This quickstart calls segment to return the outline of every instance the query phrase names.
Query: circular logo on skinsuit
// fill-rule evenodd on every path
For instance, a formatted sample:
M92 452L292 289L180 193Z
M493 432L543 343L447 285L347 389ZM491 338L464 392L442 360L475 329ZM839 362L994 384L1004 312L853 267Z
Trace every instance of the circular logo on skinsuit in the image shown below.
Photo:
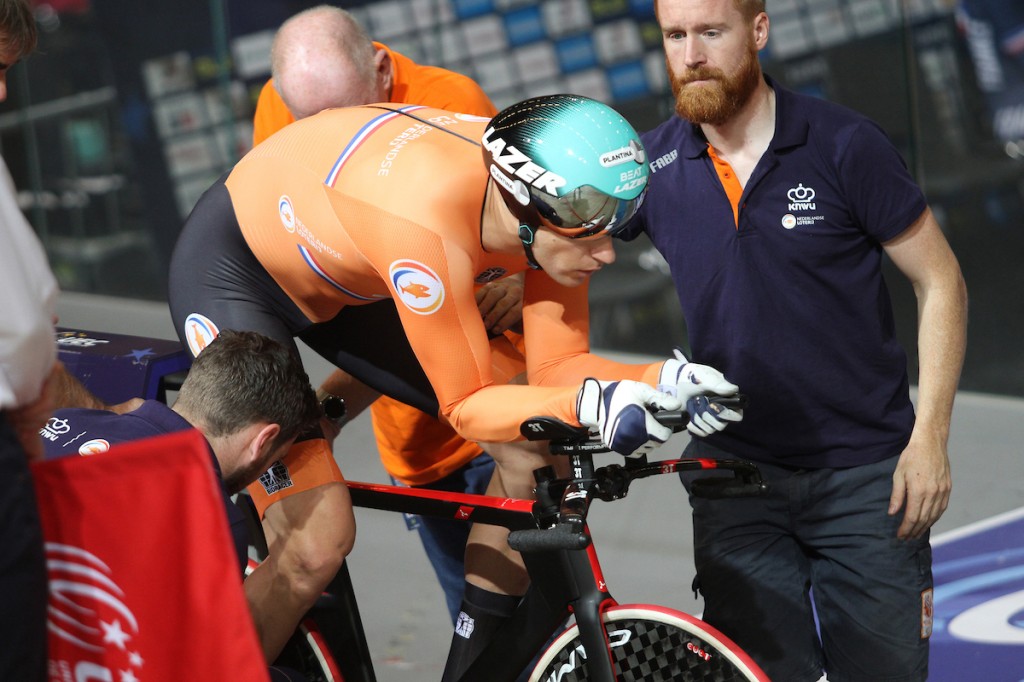
M783 216L781 223L785 229L789 230L793 229L796 225L796 217L792 214L787 214Z
M194 357L197 357L202 350L219 334L219 328L209 318L197 313L192 313L186 319L184 325L184 336L191 352Z
M279 198L278 207L279 215L284 228L290 233L294 233L295 229L295 215L293 206L291 200L287 195L283 195Z
M110 449L110 443L104 439L99 438L87 441L81 445L78 451L81 456L89 456L103 453Z
M416 261L406 260L399 260L391 264L389 271L392 283L397 298L415 313L425 315L431 314L437 311L443 303L445 295L444 288L439 278L435 272L423 264Z

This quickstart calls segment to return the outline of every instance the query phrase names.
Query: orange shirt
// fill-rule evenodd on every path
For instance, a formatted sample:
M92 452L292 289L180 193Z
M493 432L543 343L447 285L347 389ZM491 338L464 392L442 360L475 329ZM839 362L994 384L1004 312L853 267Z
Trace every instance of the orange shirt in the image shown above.
M375 47L386 51L392 62L392 90L389 102L397 103L416 104L490 117L497 113L497 109L479 86L467 76L438 67L421 65L379 43L373 42ZM268 80L260 92L254 117L254 145L258 144L277 131L295 121L274 87L272 80Z
M488 119L423 107L390 105L379 104L326 111L288 126L243 157L226 181L242 233L257 259L294 302L314 322L333 318L344 305L363 305L385 298L394 298L407 337L437 396L443 417L467 440L493 442L517 440L521 422L535 415L549 415L574 424L577 390L583 378L643 380L654 384L661 364L627 365L590 355L587 287L564 288L541 271L525 272L523 321L529 386L494 384L491 350L474 295L475 285L498 273L508 275L527 270L524 254L506 255L485 252L480 243L480 218L488 179L478 143Z
M435 481L455 471L482 451L477 444L464 440L446 424L385 395L373 403L370 409L378 448L384 468L394 478L408 485L419 485ZM474 80L462 75L442 68L421 65L379 43L374 43L375 48L386 50L392 62L392 83L391 102L424 105L490 117L498 111ZM270 80L261 89L254 118L254 146L295 120Z

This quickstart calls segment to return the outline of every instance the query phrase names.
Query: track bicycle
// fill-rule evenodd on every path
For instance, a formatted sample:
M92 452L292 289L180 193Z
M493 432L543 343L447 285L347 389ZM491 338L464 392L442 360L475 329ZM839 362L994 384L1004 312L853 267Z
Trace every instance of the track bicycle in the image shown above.
M591 501L623 499L634 480L656 475L698 470L717 472L716 476L696 480L693 494L709 497L730 497L760 494L766 488L755 465L739 460L678 459L649 462L644 457L624 459L624 464L594 465L593 455L609 451L601 442L592 440L587 430L547 418L533 418L522 425L522 434L530 440L549 440L551 453L569 457L571 475L558 478L552 466L535 470L536 500L519 500L347 481L354 506L497 525L510 529L509 545L523 555L531 585L512 616L505 622L475 661L457 675L458 682L512 682L528 667L528 682L697 682L764 681L768 679L758 666L727 637L694 616L668 608L649 604L618 604L608 590L586 521ZM376 681L347 574L328 591L309 617L285 650L286 663L304 670L311 680ZM686 413L670 412L656 415L662 422L680 429L687 421ZM330 633L323 632L327 607L345 622L334 622ZM341 615L341 602L352 611Z
M765 486L755 465L737 460L678 459L649 462L644 458L625 458L624 463L595 467L592 456L609 451L585 429L540 416L524 423L520 431L529 440L549 441L551 454L569 456L571 476L559 477L551 466L535 470L536 500L518 500L348 481L354 506L504 526L510 530L509 545L522 554L531 584L520 604L473 663L458 675L458 682L512 682L525 670L530 682L567 682L668 681L697 682L764 681L768 679L752 660L725 636L690 614L650 604L618 604L609 593L586 522L591 500L611 501L625 497L633 480L684 471L714 471L725 475L699 479L690 487L695 496L724 497L760 494ZM277 663L299 670L312 682L377 682L346 563L301 623ZM170 347L151 359L138 361L146 371L119 378L111 389L164 400L168 390L179 388L187 370L188 352L170 342L159 341ZM83 381L92 374L102 380L107 374L92 370L110 367L112 375L123 355L109 352L107 339L92 340L94 333L77 331L72 334L91 342L75 345L76 352L88 353L78 367L77 357L62 349L62 358ZM239 495L239 505L247 512L257 557L267 555L261 525L247 496ZM656 414L663 423L681 429L689 418L683 412ZM137 347L151 349L154 339L105 334ZM146 383L132 388L133 381Z

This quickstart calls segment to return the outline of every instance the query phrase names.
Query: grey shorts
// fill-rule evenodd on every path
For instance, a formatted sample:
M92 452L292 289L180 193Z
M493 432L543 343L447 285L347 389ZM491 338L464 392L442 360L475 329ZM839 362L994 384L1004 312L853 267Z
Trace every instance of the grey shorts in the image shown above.
M895 538L902 514L887 514L897 456L878 463L845 469L804 470L758 465L772 489L763 497L732 500L709 500L690 497L693 513L696 577L694 585L705 599L704 619L734 640L760 664L771 679L787 682L815 682L825 669L831 682L914 682L926 680L932 608L931 548L927 537L905 542ZM694 438L686 452L687 457L731 458L728 454ZM682 474L684 486L697 474Z

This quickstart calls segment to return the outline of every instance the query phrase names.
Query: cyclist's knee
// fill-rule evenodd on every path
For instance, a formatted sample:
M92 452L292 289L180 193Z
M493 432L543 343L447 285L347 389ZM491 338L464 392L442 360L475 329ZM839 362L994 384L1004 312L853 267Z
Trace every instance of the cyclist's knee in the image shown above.
M531 498L535 483L533 474L534 470L549 464L558 467L564 463L554 460L547 452L547 442L535 442L520 441L512 443L489 443L481 445L496 463L495 475L500 482L502 494L512 497ZM489 494L496 494L489 490Z

